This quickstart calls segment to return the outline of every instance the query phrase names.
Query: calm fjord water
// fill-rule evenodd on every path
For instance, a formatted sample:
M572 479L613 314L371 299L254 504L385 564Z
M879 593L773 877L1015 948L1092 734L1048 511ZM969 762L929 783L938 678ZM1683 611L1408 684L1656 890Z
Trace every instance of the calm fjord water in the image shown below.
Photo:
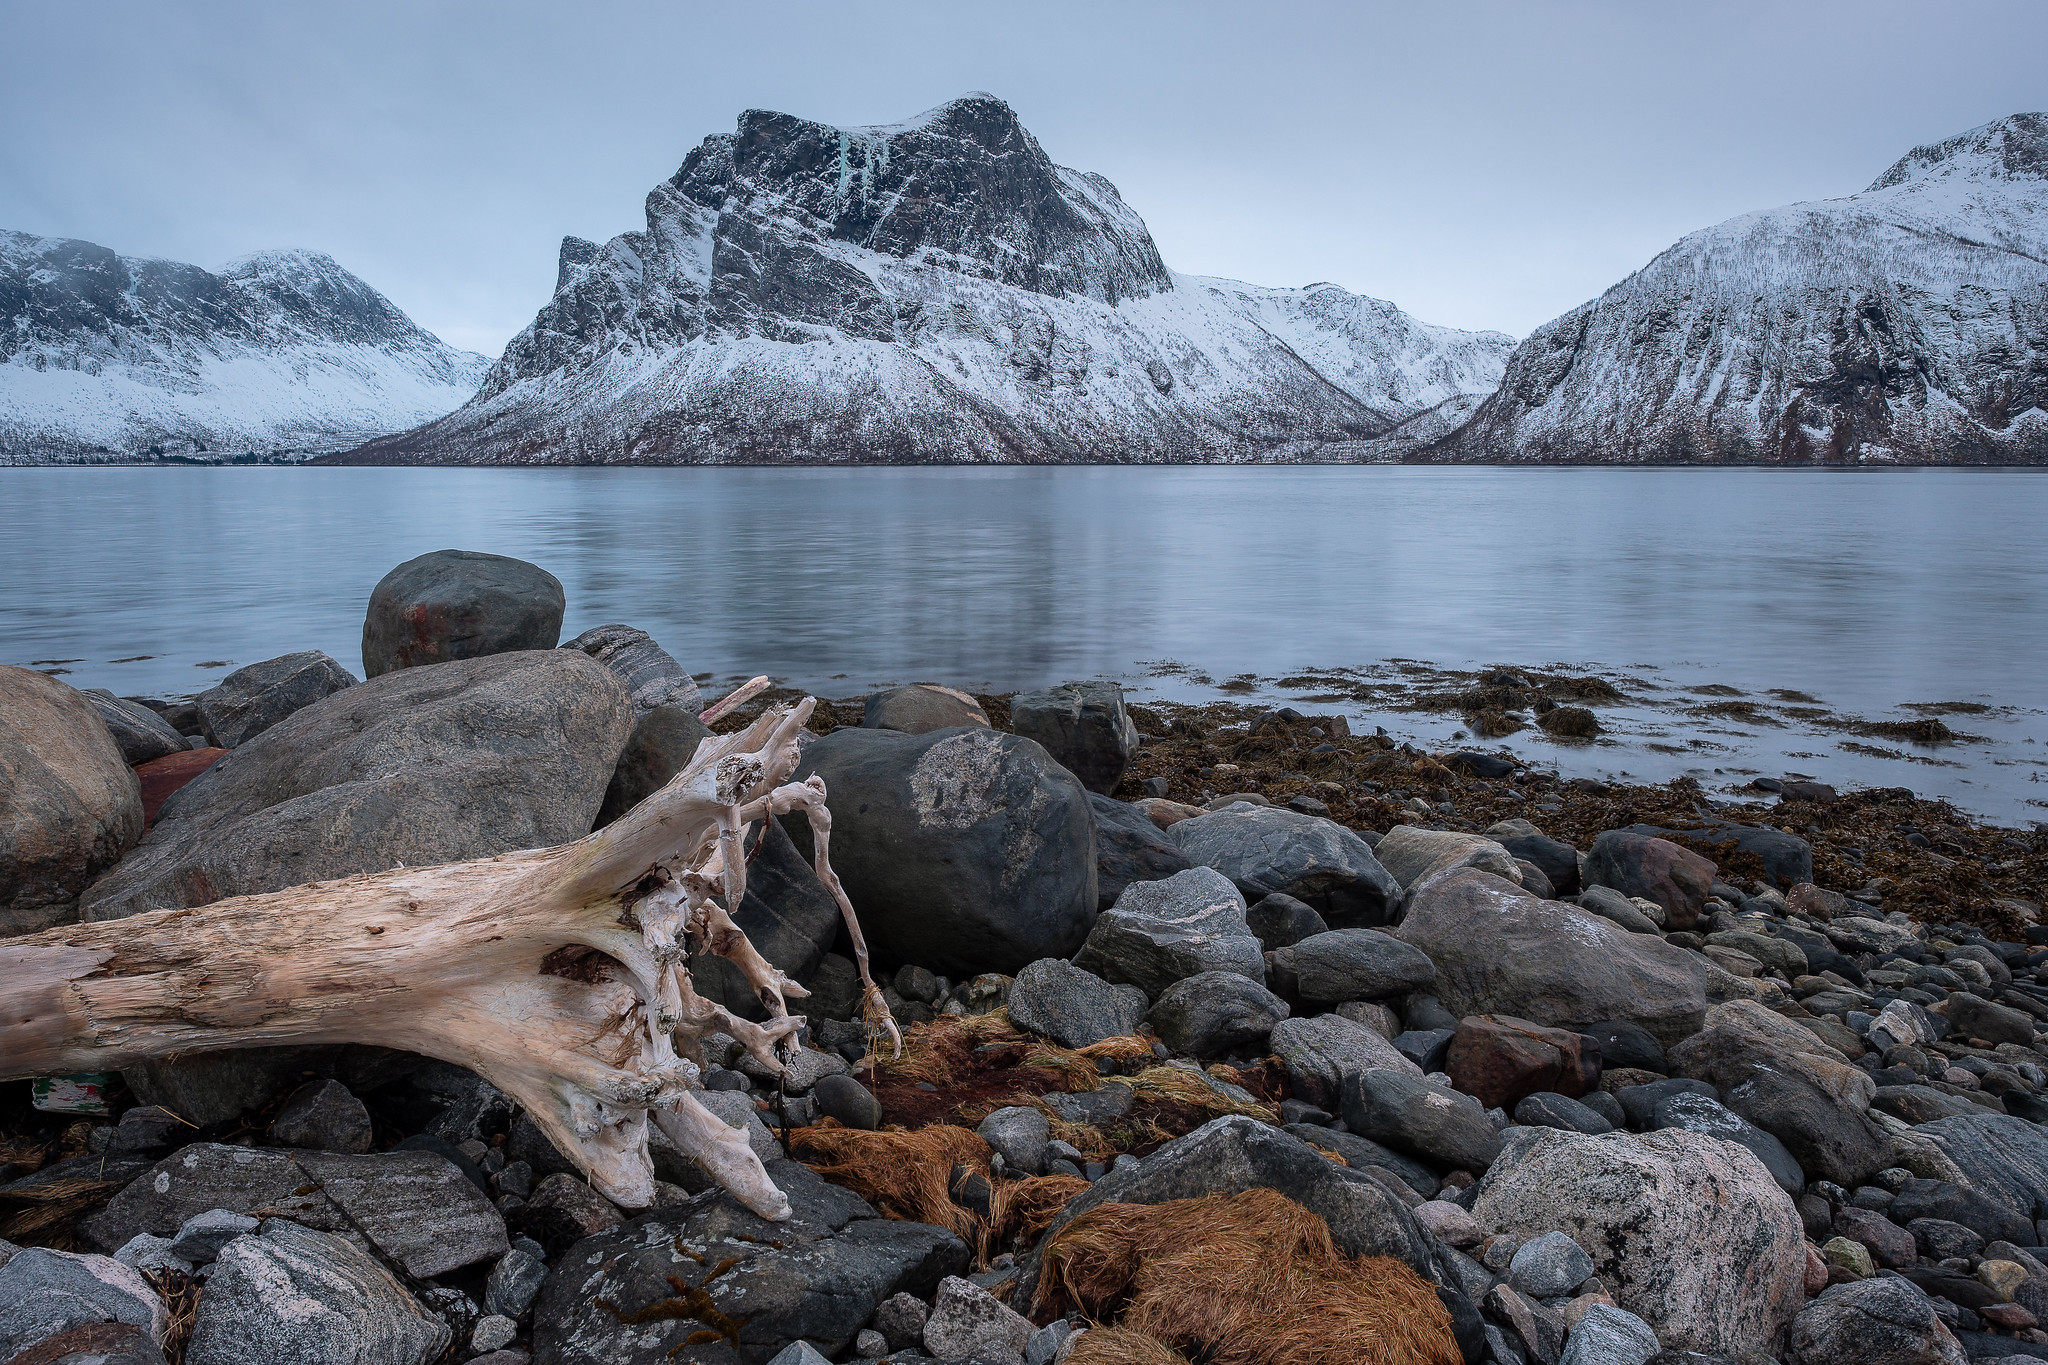
M832 697L912 679L1003 689L1097 674L1190 700L1220 695L1166 660L1217 681L1257 674L1257 695L1299 697L1271 684L1303 668L1392 670L1386 660L1601 667L1642 703L1608 713L1612 742L1570 750L1530 732L1505 742L1571 772L1699 773L1712 789L1751 771L1914 787L2011 823L2045 816L2043 678L2048 659L2048 474L1998 470L1829 471L1348 467L945 469L0 469L0 662L68 669L66 681L132 695L189 695L243 662L319 647L359 671L362 608L375 581L401 560L440 547L484 550L537 561L565 583L566 636L614 620L645 628L691 669L723 679L761 672ZM1945 719L1986 742L1910 750L1804 726L1708 722L1681 709L1713 700L1686 688L1726 685L1775 706L1765 689L1799 689L1843 715L1901 720L1901 703L1984 702L1997 710ZM1450 739L1458 720L1351 704L1351 715L1434 743Z

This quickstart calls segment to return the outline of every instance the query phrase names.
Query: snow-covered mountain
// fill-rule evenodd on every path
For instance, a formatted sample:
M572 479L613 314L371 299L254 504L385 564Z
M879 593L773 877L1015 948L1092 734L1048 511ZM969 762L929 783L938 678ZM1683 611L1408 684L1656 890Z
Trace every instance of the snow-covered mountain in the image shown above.
M1383 458L1437 434L1495 386L1512 338L1427 326L1386 303L1327 285L1275 290L1169 272L1142 221L1103 177L1055 166L1002 100L971 94L900 125L841 129L762 110L742 114L735 133L708 137L646 201L646 228L598 245L570 237L562 244L555 295L493 368L475 398L448 417L338 458L352 462L559 463L1121 461Z
M2048 463L2048 114L2018 114L1909 153L1860 194L1747 214L1685 237L1603 296L1540 328L1515 349L1500 388L1463 428L1427 449L1434 459L1563 462L1895 463Z
M326 255L305 251L264 252L233 262L217 274L176 262L122 256L93 243L0 231L0 464L95 463L174 453L233 454L340 450L446 413L475 393L489 359L447 346Z

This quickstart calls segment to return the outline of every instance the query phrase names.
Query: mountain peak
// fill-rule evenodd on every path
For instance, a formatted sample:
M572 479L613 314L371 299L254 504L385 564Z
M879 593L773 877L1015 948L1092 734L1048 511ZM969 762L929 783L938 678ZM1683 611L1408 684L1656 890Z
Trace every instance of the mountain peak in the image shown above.
M1871 184L1871 191L1918 181L1966 177L1980 179L2048 179L2048 113L2015 113L1941 142L1915 147Z

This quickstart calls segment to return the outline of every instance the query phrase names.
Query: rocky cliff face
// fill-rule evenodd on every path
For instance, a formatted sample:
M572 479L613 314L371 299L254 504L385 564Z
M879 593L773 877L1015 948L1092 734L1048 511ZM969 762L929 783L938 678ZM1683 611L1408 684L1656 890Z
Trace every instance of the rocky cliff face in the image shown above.
M1462 429L1427 448L1428 459L1546 462L1919 463L2048 463L2048 114L2020 114L1910 152L1862 193L1745 215L1686 237L1599 298L1539 329L1515 350L1500 388Z
M71 463L131 459L154 452L228 454L339 449L447 412L473 393L489 362L451 347L423 330L368 285L319 252L267 252L238 260L216 274L188 264L123 256L93 243L0 231L0 463Z
M743 114L734 133L707 138L647 200L646 228L598 245L572 238L563 242L555 294L462 409L421 429L373 443L345 458L361 462L568 463L1106 461L1352 458L1406 447L1405 425L1462 412L1495 384L1511 338L1425 326L1385 303L1325 285L1284 291L1175 275L1164 266L1143 222L1105 178L1055 166L1002 100L973 94L900 125L845 130L759 110Z

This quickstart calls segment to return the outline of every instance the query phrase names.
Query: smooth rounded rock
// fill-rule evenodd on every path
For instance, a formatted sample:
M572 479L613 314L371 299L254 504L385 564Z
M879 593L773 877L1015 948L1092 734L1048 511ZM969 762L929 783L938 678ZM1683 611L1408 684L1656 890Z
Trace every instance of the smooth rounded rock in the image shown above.
M1961 1346L1940 1320L1926 1294L1902 1278L1869 1278L1856 1283L1831 1285L1793 1321L1790 1337L1790 1358L1793 1365L1965 1365L1967 1357Z
M1214 971L1190 976L1166 988L1146 1017L1157 1036L1176 1052L1201 1057L1215 1056L1266 1041L1275 1023L1289 1016L1288 1003L1258 983L1234 972Z
M1247 925L1266 951L1292 946L1305 939L1328 931L1328 925L1312 907L1285 893L1272 893L1250 905L1246 913Z
M1434 989L1437 975L1435 966L1422 951L1388 934L1370 929L1338 929L1306 938L1279 952L1287 954L1300 999L1312 1003L1333 1004L1354 1000L1376 1000Z
M1221 871L1250 902L1279 891L1309 905L1333 928L1366 927L1388 924L1398 911L1402 888L1377 860L1370 845L1336 822L1285 809L1237 803L1218 811L1174 823L1167 832L1192 862Z
M0 665L0 937L35 932L76 917L78 895L137 841L144 831L140 784L90 699L59 681L28 669Z
M1048 1037L1068 1048L1081 1048L1107 1038L1131 1035L1144 1017L1149 1004L1143 990L1128 984L1112 984L1085 970L1059 958L1044 958L1020 969L1010 987L1008 1011L1014 1025Z
M157 712L142 704L117 697L109 689L84 689L82 693L106 723L126 763L131 767L187 751L186 738L167 723Z
M234 749L298 711L358 682L340 663L323 652L317 650L294 653L239 668L194 699L207 740L215 748Z
M1680 845L1657 837L1611 829L1597 836L1588 852L1584 879L1590 884L1608 886L1627 896L1644 898L1664 906L1668 930L1690 930L1702 911L1718 869L1714 862Z
M866 699L861 726L871 729L888 729L910 734L923 734L938 730L967 726L987 727L990 723L985 711L971 695L955 689L929 684L912 684L872 693Z
M1107 795L1115 790L1138 747L1138 732L1126 709L1121 687L1110 681L1069 682L1012 697L1010 715L1012 732L1038 742L1059 763L1075 775L1089 791Z
M873 1131L880 1126L881 1108L873 1094L851 1076L829 1074L819 1079L811 1089L819 1114L835 1119L847 1128Z
M389 571L372 590L365 617L362 645L366 680L394 670L525 650L552 650L558 645L565 606L562 585L552 574L526 561L474 551L440 550L410 560Z

